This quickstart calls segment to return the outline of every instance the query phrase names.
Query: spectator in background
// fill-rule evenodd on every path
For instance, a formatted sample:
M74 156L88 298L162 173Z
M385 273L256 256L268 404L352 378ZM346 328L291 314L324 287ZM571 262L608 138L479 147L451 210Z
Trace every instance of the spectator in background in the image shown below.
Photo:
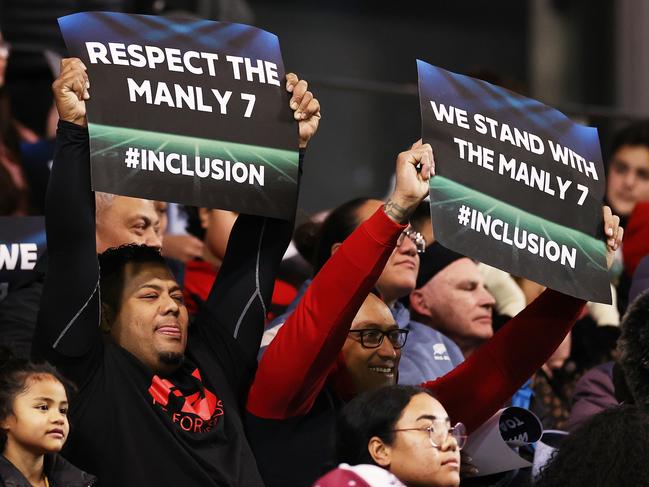
M614 213L624 219L630 215L634 208L636 203L640 201L649 201L649 121L641 121L630 125L620 131L615 135L611 149L611 154L608 166L606 198Z
M541 471L539 478L533 487L635 487L647 484L649 476L649 463L647 459L646 441L649 436L649 413L633 405L626 405L609 409L592 417L567 437L560 446L558 451Z
M11 112L9 96L5 84L5 75L11 47L3 39L0 32L0 215L9 216L27 215L29 208L29 201L30 195L26 177L21 162L19 140L20 140L16 124Z
M410 295L410 306L413 319L442 333L453 341L460 349L465 358L469 356L482 344L493 336L492 315L495 300L485 287L484 280L476 263L472 260L448 249L435 241L427 250L417 280L417 288Z
M571 346L571 335L568 334L546 363L535 373L532 379L531 386L533 393L529 408L540 420L544 429L561 430L566 430L569 417L573 392L575 385L575 380L572 374L563 367L570 356Z
M646 292L649 288L649 255L638 264L634 274L629 297L632 304L620 325L622 333L618 342L620 357L616 362L607 362L586 372L576 384L569 426L573 430L594 414L620 403L635 403L637 395L643 403L649 404L645 382L647 378L645 353L648 345L645 334L647 310L649 303L649 297Z
M613 378L615 363L611 361L595 367L587 371L576 383L572 400L570 415L566 429L570 430L574 430L594 415L604 410L619 404L616 394Z
M403 348L399 371L399 384L420 384L433 378L440 377L460 364L464 359L463 351L447 332L433 325L435 311L430 304L429 283L433 276L456 260L462 259L461 255L446 249L434 241L420 257L420 266L417 278L416 289L409 294L411 320L409 324L410 333L408 342ZM439 311L443 313L451 311L457 307L461 308L462 304L456 301L447 303L451 308ZM464 288L468 296L471 292L463 281ZM448 315L449 320L456 318L455 312L452 316ZM463 259L472 263L469 259ZM462 278L461 274L456 277ZM468 311L463 308L462 312ZM490 307L488 311L490 317Z
M496 330L510 318L522 311L526 305L525 296L512 277L506 272L478 261L478 268L484 281L485 286L494 299L494 329ZM435 240L430 211L430 204L426 200L420 204L411 219L411 224L424 238L428 248Z
M620 316L616 305L618 301L616 288L611 285L612 304L607 304L588 302L583 314L571 333L570 355L559 375L563 376L562 381L575 382L586 370L611 360L615 354L616 342L619 335L619 328ZM524 292L527 303L532 302L546 287L528 279L517 277L516 281ZM572 395L572 385L565 392L567 398ZM626 241L626 227L625 229L625 243Z
M185 262L185 272L183 286L183 291L188 310L191 315L196 315L207 298L210 289L217 275L223 260L231 231L237 216L234 212L223 210L191 207L187 206L185 210L188 216L187 223L187 230L190 236L201 243L201 254Z
M43 195L30 193L30 185L21 159L19 126L13 116L10 106L9 96L5 83L5 75L11 47L3 39L0 32L0 216L24 216L33 212L37 213L43 207L36 202L43 199ZM0 303L0 343L10 346L15 353L23 358L28 356L34 329L43 276L41 272L35 272L34 275L13 284L10 292Z
M110 248L130 243L147 245L158 248L162 246L160 227L160 218L155 206L155 201L110 194L109 193L95 192L96 212L96 250L98 254Z
M615 353L616 341L619 334L619 314L615 305L588 302L584 313L570 334L549 360L533 377L531 384L533 394L529 408L537 415L546 429L566 430L572 428L571 409L581 376L588 370L609 362ZM528 303L534 300L546 287L526 278L516 278L524 293ZM611 285L613 303L617 302L615 288ZM596 383L599 383L600 377L593 377Z
M611 147L607 175L606 199L612 208L621 218L621 222L624 227L628 226L628 220L639 202L649 202L649 120L632 123L615 134ZM614 269L614 283L617 289L619 298L617 303L620 314L624 314L628 303L626 299L633 271L625 266L633 266L643 254L646 244L644 238L646 231L642 227L647 214L646 209L634 216L635 223L631 225L632 237L629 241L628 254L623 247L618 256L618 264Z
M202 241L194 236L186 233L167 233L172 222L170 219L170 210L174 210L173 216L178 220L178 205L171 205L167 202L155 201L155 207L160 220L160 225L158 233L159 237L162 241L162 247L161 252L164 257L175 260L184 264L202 256L204 250Z
M182 283L184 280L184 260L195 250L192 245L197 239L185 234L181 235L168 234L167 232L170 222L169 213L171 206L169 203L161 201L153 201L154 208L159 220L159 224L155 230L157 236L161 242L161 253L165 259L177 282ZM202 248L202 244L199 240L200 247Z
M154 209L157 215L159 223L156 233L161 241L167 229L169 221L168 214L169 203L161 201L154 201Z
M187 228L191 238L200 243L201 254L186 262L183 283L183 291L190 315L196 315L207 298L222 263L233 226L239 214L231 211L216 209L185 207L188 214ZM275 282L271 303L268 312L270 319L284 311L286 307L295 297L297 293L296 288L278 277Z
M49 175L49 168L48 164L52 158L53 144L52 140L54 133L50 128L56 125L56 109L52 106L48 120L46 138L42 139L33 131L18 121L11 107L8 90L5 84L5 75L10 52L10 45L3 40L0 32L0 198L4 197L0 202L0 214L42 214L44 210L44 201ZM13 206L18 209L13 211L6 208L8 200L13 200ZM28 98L30 103L34 101L34 94L30 93ZM7 176L8 172L11 184L6 184Z

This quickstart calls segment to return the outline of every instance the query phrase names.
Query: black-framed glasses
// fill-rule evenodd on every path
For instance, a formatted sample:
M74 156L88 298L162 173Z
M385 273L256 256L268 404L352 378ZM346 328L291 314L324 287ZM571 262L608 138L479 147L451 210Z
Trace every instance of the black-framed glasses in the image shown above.
M397 241L397 247L401 245L407 236L413 243L416 247L418 253L423 253L426 248L426 242L422 234L416 231L412 227L408 227L401 233Z
M399 328L386 331L378 329L366 329L350 330L349 333L357 334L360 338L361 345L365 348L379 348L383 342L384 337L387 337L390 342L395 349L400 349L405 345L409 331L408 329L402 329Z
M449 435L453 437L457 444L458 450L461 450L465 446L467 438L466 428L464 424L460 422L450 428L448 419L439 419L435 419L430 426L426 427L410 428L403 428L391 430L391 432L410 431L427 431L429 435L429 440L432 446L439 449L447 439Z

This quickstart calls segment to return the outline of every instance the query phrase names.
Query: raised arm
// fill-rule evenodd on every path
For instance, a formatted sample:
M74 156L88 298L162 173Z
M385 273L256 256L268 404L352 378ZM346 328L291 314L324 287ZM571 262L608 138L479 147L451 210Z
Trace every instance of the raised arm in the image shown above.
M203 310L198 319L198 325L203 337L218 353L218 357L236 388L246 392L257 365L256 357L261 341L265 320L270 304L276 275L282 258L291 239L295 219L289 221L250 215L240 215L232 228L223 263ZM299 171L301 176L303 156L308 142L317 130L320 117L320 107L318 102L308 90L306 81L300 80L293 74L288 74L286 89L292 94L290 104L299 128L299 146L300 150Z
M60 77L53 83L53 90L60 118L57 134L55 153L46 199L46 226L49 264L42 296L33 348L33 355L46 358L61 368L63 373L79 385L90 369L89 362L93 346L100 344L99 327L99 297L98 286L99 272L95 244L95 205L90 183L89 144L84 100L88 98L86 69L79 59L63 59Z
M500 409L505 403L532 374L541 367L563 340L580 315L585 302L551 290L547 290L532 303L497 332L486 344L481 347L459 366L439 379L422 384L434 392L435 396L445 407L453 421L462 421L469 431L473 431Z
M307 414L322 389L344 343L353 319L361 305L375 284L401 233L410 214L428 191L428 179L432 171L432 151L429 145L416 144L411 150L400 154L397 160L397 181L395 192L385 205L351 234L318 273L293 313L281 328L261 359L248 399L247 408L250 413L261 418L281 419ZM420 163L421 173L415 169Z
M242 214L237 219L230 235L224 260L216 280L196 323L202 337L212 348L231 382L241 393L245 393L256 368L256 354L261 342L266 314L269 308L276 274L291 237L294 220L288 221Z
M547 290L496 333L494 337L470 356L464 363L439 379L422 384L432 391L444 406L453 420L464 422L469 432L473 431L500 409L503 405L534 372L540 368L561 343L580 315L586 302L551 290ZM604 207L604 222L607 238L608 262L610 267L615 250L621 243L623 230L619 225L619 218L612 215L609 207Z

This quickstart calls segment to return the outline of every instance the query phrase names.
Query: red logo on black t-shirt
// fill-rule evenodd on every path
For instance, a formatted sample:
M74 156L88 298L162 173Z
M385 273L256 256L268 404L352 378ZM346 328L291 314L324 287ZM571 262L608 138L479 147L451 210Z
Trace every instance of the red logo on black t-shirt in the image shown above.
M170 380L154 375L149 391L153 399L153 403L159 405L182 430L190 432L208 432L217 424L219 419L224 413L222 401L218 399L216 395L203 386L199 369L195 368L191 375L195 380L197 391L186 395L175 385Z

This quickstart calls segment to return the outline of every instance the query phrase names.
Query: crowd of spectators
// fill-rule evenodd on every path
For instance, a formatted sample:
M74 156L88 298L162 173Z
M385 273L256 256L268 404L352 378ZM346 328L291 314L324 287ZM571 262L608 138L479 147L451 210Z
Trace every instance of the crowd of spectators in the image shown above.
M615 304L586 303L453 252L436 241L426 197L436 167L431 146L419 141L396 156L394 188L385 201L359 196L297 226L290 221L91 191L89 141L85 103L93 95L85 68L78 59L64 59L52 88L56 109L44 124L57 125L55 138L37 134L14 117L4 79L12 48L0 36L0 216L16 219L44 214L48 249L28 277L12 282L0 302L0 486L164 485L293 486L571 486L643 485L647 462L642 443L649 427L649 333L645 332L649 309L649 171L649 121L636 122L619 131L611 149L602 222ZM469 456L460 453L469 436L508 404L534 411L545 429L570 433L534 479L529 468L482 477ZM309 170L308 144L320 123L320 105L305 81L290 73L285 82L299 131L300 173ZM300 254L286 259L289 243Z

